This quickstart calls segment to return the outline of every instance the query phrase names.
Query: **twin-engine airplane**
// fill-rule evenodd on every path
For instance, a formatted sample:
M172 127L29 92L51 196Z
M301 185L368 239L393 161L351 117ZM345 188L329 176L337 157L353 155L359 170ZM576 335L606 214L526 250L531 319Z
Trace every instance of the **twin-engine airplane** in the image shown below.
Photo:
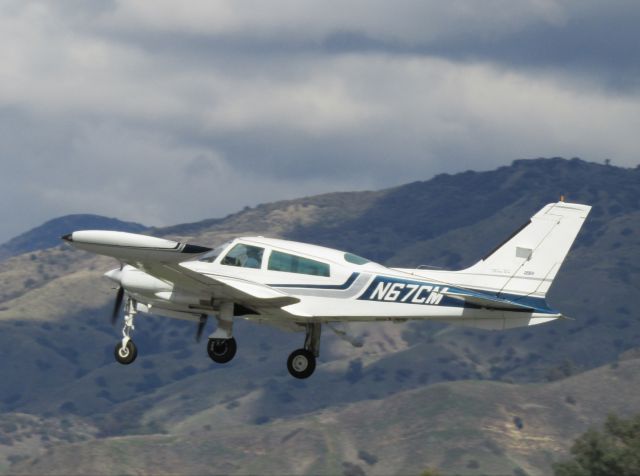
M217 328L209 337L207 348L209 356L217 363L228 363L236 353L233 324L235 317L258 321L289 330L306 332L304 346L290 354L286 365L293 378L308 378L314 371L319 353L321 325L344 321L383 321L430 320L489 329L505 329L544 323L564 316L547 305L545 296L591 208L585 205L560 202L546 205L508 239L475 265L460 271L389 268L352 254L313 245L261 237L239 238L213 249L142 235L111 231L76 231L62 238L77 248L118 259L123 264L105 275L119 286L114 312L114 323L123 300L126 296L123 338L115 347L115 359L122 364L130 364L137 356L136 347L131 339L135 316L140 312L196 321L201 335L208 315L216 316Z

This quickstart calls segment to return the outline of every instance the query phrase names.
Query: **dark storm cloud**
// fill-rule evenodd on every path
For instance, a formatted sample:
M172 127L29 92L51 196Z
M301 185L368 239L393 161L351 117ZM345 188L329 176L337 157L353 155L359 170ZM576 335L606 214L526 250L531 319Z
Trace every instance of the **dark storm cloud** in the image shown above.
M536 24L516 33L498 34L494 37L478 38L461 32L459 36L439 39L428 43L414 43L370 37L366 33L341 31L331 34L323 41L323 47L331 53L378 52L401 55L422 55L439 57L462 62L475 61L487 61L510 67L536 69L541 68L556 69L560 71L587 73L606 80L613 86L626 87L637 87L640 76L640 50L634 46L640 44L640 2L628 11L611 11L606 15L569 20L567 25ZM610 25L617 25L614 30Z
M432 176L436 173L491 168L517 158L564 155L600 160L605 157L624 165L637 165L637 131L640 127L638 84L639 7L631 2L528 0L461 0L454 2L414 0L328 0L324 2L276 0L147 1L141 0L87 2L76 0L49 2L17 0L0 4L0 161L0 214L5 224L0 241L57 214L91 212L159 225L223 215L250 204L323 192L383 187Z
M555 24L540 22L528 25L520 31L481 37L467 35L463 32L458 36L436 41L424 47L423 52L463 61L492 61L508 67L513 66L533 70L541 68L555 69L567 73L587 74L605 82L608 86L624 90L640 86L640 32L640 3L635 1L583 3L567 14L566 22Z
M272 29L208 34L203 32L99 28L95 31L117 41L133 44L153 54L178 56L182 61L204 64L222 61L232 66L245 64L249 60L257 63L275 61L280 57L320 55L381 53L391 55L417 55L437 57L462 62L492 62L506 68L512 67L536 70L541 68L571 74L580 73L605 82L607 86L623 90L640 86L640 27L640 3L632 0L611 2L588 1L578 2L559 2L560 17L554 21L539 17L534 17L515 26L496 24L484 28L477 23L483 20L471 18L454 22L450 31L440 26L437 34L423 34L419 31L350 29L333 29L329 26L319 32Z

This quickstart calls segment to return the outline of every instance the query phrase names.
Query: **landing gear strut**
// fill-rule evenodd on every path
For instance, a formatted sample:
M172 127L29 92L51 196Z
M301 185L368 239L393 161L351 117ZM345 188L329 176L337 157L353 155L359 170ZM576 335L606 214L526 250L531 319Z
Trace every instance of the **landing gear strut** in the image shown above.
M217 363L226 363L232 360L236 354L237 346L235 338L232 337L233 321L233 315L234 307L233 303L223 303L220 307L220 311L216 317L218 325L214 333L209 336L207 347L207 351L210 358Z
M117 343L114 351L114 355L117 362L124 365L130 364L137 358L137 349L133 341L130 336L131 332L134 328L134 319L136 312L134 299L128 298L125 310L124 326L122 331L123 337L121 342Z
M294 377L300 379L305 379L312 375L316 367L316 359L319 355L319 351L321 330L321 323L308 323L306 326L306 334L304 348L298 349L291 353L287 361L287 367L290 374Z

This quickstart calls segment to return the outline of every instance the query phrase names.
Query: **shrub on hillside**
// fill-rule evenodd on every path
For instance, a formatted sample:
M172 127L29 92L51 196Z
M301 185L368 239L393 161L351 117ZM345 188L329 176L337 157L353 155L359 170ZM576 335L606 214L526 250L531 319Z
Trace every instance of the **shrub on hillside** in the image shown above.
M552 465L556 476L616 475L621 476L630 476L640 474L640 414L629 419L622 419L614 415L610 415L600 431L592 428L576 439L571 449L572 459Z

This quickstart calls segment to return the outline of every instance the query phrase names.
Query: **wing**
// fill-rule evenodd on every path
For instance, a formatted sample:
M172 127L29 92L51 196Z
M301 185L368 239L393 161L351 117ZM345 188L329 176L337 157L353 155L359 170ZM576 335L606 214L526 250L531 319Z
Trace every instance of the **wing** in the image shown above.
M293 297L262 284L251 281L223 276L203 275L179 263L174 265L165 265L162 272L172 276L177 280L183 281L190 280L192 285L197 285L212 292L217 298L223 298L252 307L269 308L279 308L300 302L298 298ZM157 269L152 265L153 270Z
M77 231L62 238L77 248L98 254L113 257L121 262L135 267L154 277L172 283L177 287L208 294L218 299L232 301L257 310L277 310L288 315L281 307L296 303L300 300L260 283L222 276L209 276L196 272L181 264L211 250L209 248L143 235L112 231L89 230L91 231Z

